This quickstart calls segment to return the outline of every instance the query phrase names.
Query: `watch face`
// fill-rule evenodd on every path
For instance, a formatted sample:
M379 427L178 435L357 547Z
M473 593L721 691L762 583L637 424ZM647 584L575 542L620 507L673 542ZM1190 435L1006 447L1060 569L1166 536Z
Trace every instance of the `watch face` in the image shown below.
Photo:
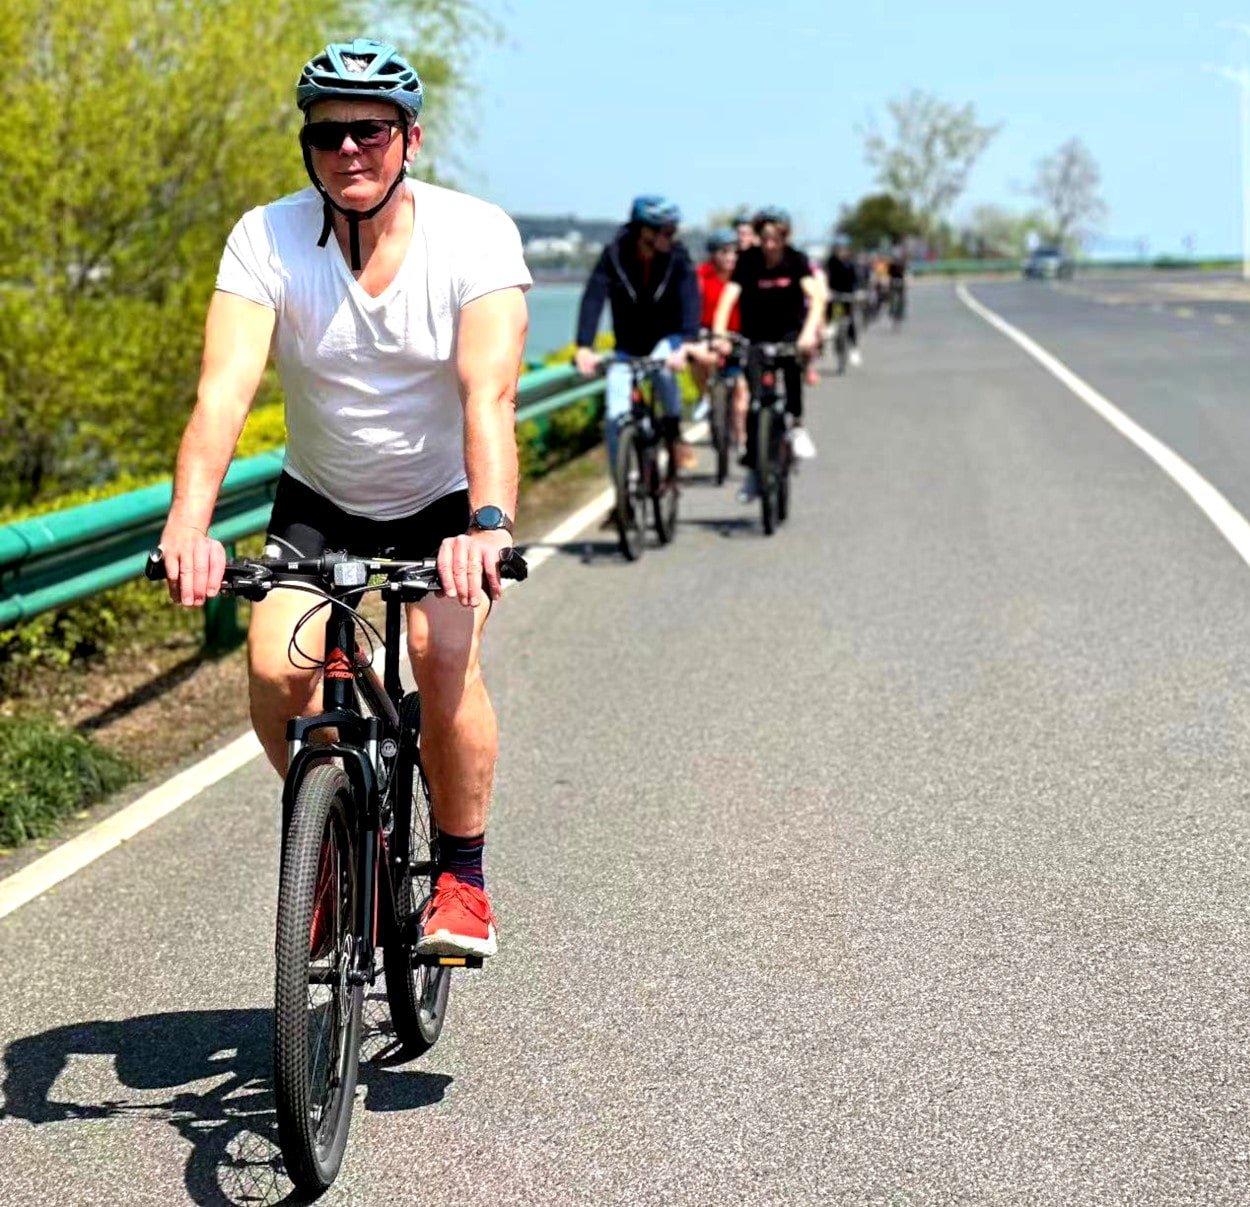
M473 515L473 522L475 526L485 530L497 529L503 527L506 521L505 513L499 507L492 505L487 505L476 510Z

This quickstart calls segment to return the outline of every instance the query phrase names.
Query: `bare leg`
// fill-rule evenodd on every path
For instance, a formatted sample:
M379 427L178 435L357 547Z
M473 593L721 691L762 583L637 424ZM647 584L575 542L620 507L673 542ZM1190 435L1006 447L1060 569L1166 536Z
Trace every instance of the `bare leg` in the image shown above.
M299 669L292 665L288 655L290 638L296 624L314 602L311 596L303 592L278 588L253 608L248 632L249 694L252 724L270 762L281 777L286 775L288 755L286 737L287 722L293 717L309 715L321 710L321 670ZM300 647L319 662L323 656L325 616L323 611L305 625L299 635Z
M481 675L479 660L481 636L490 607L484 604L472 610L449 598L432 596L408 609L408 644L414 672L422 700L422 762L430 786L436 824L446 833L468 837L484 832L490 802L498 744L496 718Z
M732 398L732 420L731 429L733 441L736 447L744 449L746 441L746 420L749 407L749 392L745 374L738 374L734 382Z

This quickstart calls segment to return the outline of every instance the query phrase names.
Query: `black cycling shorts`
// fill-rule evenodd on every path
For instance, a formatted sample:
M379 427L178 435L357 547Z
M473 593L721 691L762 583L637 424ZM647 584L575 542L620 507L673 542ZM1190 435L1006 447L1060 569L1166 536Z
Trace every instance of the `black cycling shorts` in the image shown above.
M409 517L383 521L349 513L283 471L277 486L265 543L278 546L281 556L313 558L328 550L347 552L362 557L390 557L408 561L435 557L444 539L467 532L470 518L468 490L460 490L444 496Z

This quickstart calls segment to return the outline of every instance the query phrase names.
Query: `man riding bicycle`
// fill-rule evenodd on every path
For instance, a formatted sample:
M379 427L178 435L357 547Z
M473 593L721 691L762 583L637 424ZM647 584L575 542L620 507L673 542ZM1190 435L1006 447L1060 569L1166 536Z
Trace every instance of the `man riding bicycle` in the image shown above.
M740 306L742 335L752 342L795 343L801 353L812 354L818 346L820 325L824 309L824 296L811 270L809 258L789 244L790 220L786 210L768 207L756 214L754 223L761 245L740 254L732 279L722 293L713 324L716 335L723 335L728 329L729 318L735 304ZM803 372L798 361L790 361L784 368L787 409L792 419L790 437L794 456L810 460L817 452L803 425ZM747 424L747 450L742 462L748 469L737 498L744 503L757 498L755 424ZM746 368L751 397L757 397L760 386L760 364L757 356L749 354Z
M862 362L858 341L855 306L847 297L856 293L860 286L859 271L850 250L850 240L845 236L836 234L831 252L826 262L825 270L830 297L828 318L831 329L836 330L839 319L845 319L847 342L849 346L849 361L852 366L859 366Z
M288 440L266 542L292 558L315 557L327 549L410 559L437 556L444 594L407 608L408 650L422 702L422 755L438 827L439 874L417 949L485 956L496 952L494 917L483 884L482 853L497 750L497 722L478 667L480 643L492 600L500 596L498 559L510 545L517 486L514 399L527 325L525 291L531 283L516 227L502 210L476 199L405 177L421 146L422 85L415 71L390 44L362 38L329 45L303 67L295 95L304 120L299 139L311 186L243 215L227 241L209 311L197 401L178 452L172 507L161 538L171 597L187 606L218 594L225 560L223 546L207 535L220 485L271 352L285 395ZM310 602L302 591L277 589L252 613L248 642L251 721L273 767L286 774L286 721L321 711L321 670L293 666L287 647ZM319 665L325 658L319 626L304 627L299 646Z
M649 357L670 362L668 368L652 374L652 387L663 410L662 435L670 447L671 464L689 465L692 452L680 443L681 398L674 372L686 364L685 346L697 337L700 309L698 287L692 263L684 246L675 239L681 214L676 204L660 196L646 195L633 200L629 220L601 254L587 282L580 302L574 363L583 376L593 376L601 360L592 347L605 301L610 305L617 357ZM630 415L632 375L623 359L609 364L606 378L605 429L609 465L614 465L620 423Z
M698 266L697 273L701 303L700 321L703 329L711 331L722 291L732 278L738 256L738 237L731 227L712 232L707 242L708 260ZM731 357L725 365L722 376L733 383L731 410L731 432L733 443L741 448L745 441L745 419L748 402L746 384L739 359ZM695 359L690 366L701 395L706 391L712 366ZM740 317L736 305L728 318L728 331L740 331Z

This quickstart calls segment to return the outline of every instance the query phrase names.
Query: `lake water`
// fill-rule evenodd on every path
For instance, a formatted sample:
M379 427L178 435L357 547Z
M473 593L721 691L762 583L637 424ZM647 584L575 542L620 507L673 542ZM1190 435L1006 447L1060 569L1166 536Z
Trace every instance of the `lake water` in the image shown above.
M528 293L529 315L529 331L526 349L526 359L540 359L548 353L572 342L575 334L576 317L583 286L579 281L572 283L537 284Z

